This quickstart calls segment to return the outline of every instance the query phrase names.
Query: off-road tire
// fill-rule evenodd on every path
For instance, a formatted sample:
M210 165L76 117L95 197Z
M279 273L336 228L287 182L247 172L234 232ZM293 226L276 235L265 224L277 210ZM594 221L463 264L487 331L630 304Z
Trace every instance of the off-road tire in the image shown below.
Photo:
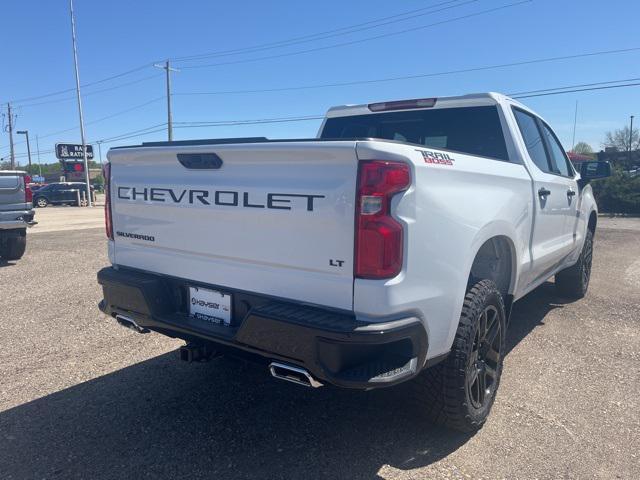
M0 237L0 258L6 261L18 260L23 256L26 248L26 232L20 232L20 234L15 236L8 236Z
M555 284L559 294L565 297L575 299L583 298L586 294L589 286L592 262L593 250L593 232L588 228L582 250L578 260L574 265L563 270L555 275Z
M492 407L499 384L505 350L506 317L503 299L494 282L489 280L482 280L471 286L465 297L459 324L450 353L444 361L424 371L413 380L413 397L434 423L465 432L472 432L481 428L486 420ZM486 362L484 368L490 365L494 375L490 385L485 384L484 401L479 404L473 399L477 389L472 388L476 383L470 385L475 371L476 381L480 382L480 372L477 368L477 354L478 332L482 329L481 322L488 323L485 313L489 310L495 317L491 326L497 332L493 344L497 351L490 350L491 359ZM488 374L483 370L482 375L485 383ZM481 349L486 344L480 341Z

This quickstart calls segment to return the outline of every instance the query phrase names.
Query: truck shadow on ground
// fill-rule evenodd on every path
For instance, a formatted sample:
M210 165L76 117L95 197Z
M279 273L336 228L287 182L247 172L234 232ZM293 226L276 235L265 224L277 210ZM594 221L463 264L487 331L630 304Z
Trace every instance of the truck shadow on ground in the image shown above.
M175 351L69 388L0 413L0 461L2 478L140 478L148 476L154 478L375 478L383 466L411 470L433 463L455 451L472 437L432 426L403 400L408 391L401 388L370 392L355 392L324 388L316 390L306 389L272 379L264 368L226 359L217 359L207 364L187 365L178 362ZM541 324L547 312L556 304L546 285L516 305L509 341L509 351L532 329Z

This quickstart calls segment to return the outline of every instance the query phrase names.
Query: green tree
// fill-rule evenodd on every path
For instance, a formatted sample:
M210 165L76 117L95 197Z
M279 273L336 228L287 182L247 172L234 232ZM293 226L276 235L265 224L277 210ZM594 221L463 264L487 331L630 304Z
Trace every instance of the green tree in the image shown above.
M605 179L592 182L592 186L600 211L610 213L640 214L640 176L633 176L622 168L614 165L612 171L612 176Z
M591 146L585 142L579 142L574 146L573 151L574 153L584 155L593 156L593 150Z
M605 136L605 140L603 144L604 147L612 147L616 148L620 151L625 151L629 150L630 130L630 126L625 126L624 128L613 131L606 132ZM634 127L631 139L631 150L636 150L640 149L640 130Z

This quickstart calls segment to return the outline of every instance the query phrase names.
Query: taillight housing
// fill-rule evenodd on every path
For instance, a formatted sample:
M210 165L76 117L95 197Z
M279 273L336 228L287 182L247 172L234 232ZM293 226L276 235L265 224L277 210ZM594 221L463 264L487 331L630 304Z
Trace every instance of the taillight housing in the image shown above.
M355 268L355 276L359 278L372 279L392 278L401 272L403 260L403 225L390 215L392 197L398 193L407 190L411 183L410 165L399 162L374 160L360 162L359 166L356 205Z
M25 196L25 203L32 203L33 199L33 191L32 191L30 186L28 185L32 182L32 178L28 175L24 175Z
M112 213L111 204L110 186L111 182L111 163L106 163L103 167L103 172L105 191L105 204L104 209L106 234L109 239L112 240L114 239L113 232Z

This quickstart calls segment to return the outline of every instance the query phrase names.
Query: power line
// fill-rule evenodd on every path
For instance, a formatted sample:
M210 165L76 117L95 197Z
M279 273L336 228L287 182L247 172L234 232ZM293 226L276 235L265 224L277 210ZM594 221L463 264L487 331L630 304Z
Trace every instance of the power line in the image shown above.
M309 115L305 116L281 117L272 118L258 119L231 120L217 121L180 122L175 122L176 126L175 128L193 128L215 126L223 126L244 125L255 124L278 123L282 123L317 120L324 119L324 115Z
M88 144L91 144L99 142L104 143L109 143L130 138L141 136L162 131L164 131L164 127L167 123L163 123L141 129L128 132L115 136L99 140L89 141ZM42 154L54 153L55 152L54 148L49 150L45 150L40 152ZM16 155L16 158L22 158L27 156L25 154Z
M281 41L258 45L253 47L247 47L238 49L214 52L198 55L180 57L176 57L172 60L188 61L194 59L253 52L262 50L266 48L272 48L288 46L303 40L310 41L313 40L307 40L315 36L317 41L323 39L323 35L333 34L341 31L350 30L375 23L379 23L383 21L406 16L426 10L430 10L443 5L450 4L461 0L451 0L421 8L382 18L349 26L294 38ZM150 62L132 69L116 74L94 81L81 84L81 88L86 88L103 83L132 74L145 69L157 62ZM75 88L68 88L39 95L14 99L11 103L17 103L28 102L56 96L75 91ZM471 0L447 8L452 8L480 0ZM403 20L411 19L422 15L416 15ZM44 102L29 105L35 105L44 104ZM385 23L377 26L385 26ZM68 99L64 99L60 101L65 101ZM125 86L130 84L122 84Z
M239 64L299 55L336 48L357 44L388 37L400 35L406 33L425 29L457 21L475 17L532 2L534 0L522 0L513 3L453 18L440 21L425 25L414 27L398 31L335 44L331 45L304 50L279 54L240 60L231 61L200 65L183 66L182 69L206 68L227 65Z
M420 17L459 7L480 1L481 0L469 0L453 5L449 5L460 1L461 0L450 0L425 7L412 10L402 13L373 20L349 26L280 41L263 44L250 47L212 52L196 55L172 58L171 61L190 61L207 58L214 58L226 56L231 56L286 47L299 44L312 42L340 36L348 35L362 31L380 27L395 23L411 20ZM435 8L447 5L445 8L437 9Z
M603 85L615 83L619 83L640 81L640 78L631 78L627 79L617 80L590 83L560 87L544 89L520 92L510 94L512 97L531 94L543 92L549 92L581 87L587 87Z
M237 94L266 93L338 87L398 81L458 74L475 72L541 63L545 63L566 60L612 54L640 51L640 47L633 47L631 48L591 52L571 55L551 57L522 61L484 66L437 72L382 78L329 83L277 88L234 90L207 92L197 92L173 93L174 96L218 95Z
M619 88L627 87L640 86L640 82L635 83L631 83L618 85L613 85L597 87L592 87L588 88L567 90L550 92L542 93L527 95L523 95L512 97L517 99L538 97L580 92L601 90Z
M85 122L86 125L90 125L125 114L132 111L137 110L146 106L164 99L164 96L158 97L138 105L133 106L121 111L116 112L100 118ZM63 133L69 132L78 129L78 124L76 126L39 136L40 139L47 138ZM18 145L26 143L25 141L15 143L15 145ZM9 148L5 146L1 148L3 149Z
M266 123L292 122L324 119L325 115L307 115L305 116L280 117L261 119L231 120L211 121L176 122L176 128L191 128L213 126L228 126L249 124ZM619 85L595 86L578 89L578 87L583 87L587 85L602 85L612 83L624 82L628 80L614 80L607 82L601 82L589 84L576 85L561 87L556 87L543 90L537 90L534 92L547 92L534 95L522 95L529 92L523 92L520 94L506 94L514 99L521 98L527 98L535 96L554 95L569 93L573 93L577 91L593 91L611 88L618 88L635 86L640 85L640 82L634 83L627 83Z
M164 131L165 125L166 127L166 122L165 122L141 129L135 130L118 135L93 141L92 143L99 141L102 143L108 143L137 136L144 134L155 133L155 132ZM133 135L137 133L139 135Z
M177 128L190 128L232 126L255 124L282 123L318 120L325 118L325 115L307 115L305 116L275 117L273 118L209 121L175 122ZM626 80L613 80L611 81L551 88L544 90L530 91L540 93L528 94L524 92L508 95L516 99L581 92L602 90L612 88L618 88L640 86L640 82L627 83L616 85L603 85L609 83L614 83L623 82ZM164 131L167 122L140 129L131 131L115 136L93 141L89 143L95 143L99 141L103 143L109 143L113 142ZM23 158L27 156L23 154L21 155L16 155L16 158ZM52 153L54 150L47 150L40 153ZM156 101L165 97L159 97ZM590 86L585 87L585 85L594 85Z
M134 73L149 67L152 64L146 64L130 70L117 74L95 81L86 83L81 85L82 88L84 88L99 84ZM31 101L58 95L75 91L75 87L36 96L28 97L12 100L12 103L18 103Z
M155 74L148 76L128 82L103 89L93 91L88 93L82 94L82 98L89 96L106 92L122 88L128 86L136 84L151 79L157 78L163 74ZM45 102L30 103L19 105L19 108L29 107L62 102L76 100L76 97L65 97L67 98L44 101Z

